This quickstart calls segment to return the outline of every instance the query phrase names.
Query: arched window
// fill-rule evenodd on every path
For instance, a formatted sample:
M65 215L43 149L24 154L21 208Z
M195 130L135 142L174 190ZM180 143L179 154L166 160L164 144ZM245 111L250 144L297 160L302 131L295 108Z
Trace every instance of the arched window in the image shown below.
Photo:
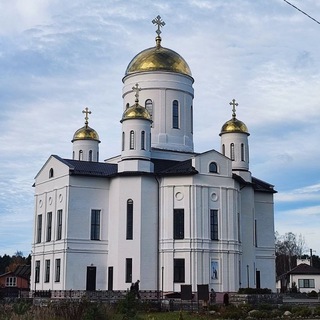
M127 213L126 230L126 239L128 240L132 240L133 238L133 201L132 199L128 199L127 202Z
M245 161L245 150L243 142L241 145L241 161Z
M217 168L218 170L216 162L211 162L209 165L209 172L213 173L217 173L218 172Z
M50 168L49 173L49 178L53 178L54 176L54 172L53 168Z
M125 147L125 132L122 132L122 151L124 151Z
M99 162L99 152L97 152L97 162Z
M93 154L91 149L89 152L89 161L92 161L93 159Z
M230 146L230 158L233 162L235 160L234 145L234 143L231 143Z
M79 152L79 160L83 160L83 152L81 149Z
M190 110L190 114L191 120L190 118L191 124L191 133L193 133L193 105L192 104Z
M75 158L75 152L73 150L73 161Z
M153 120L153 103L151 99L147 99L145 102L145 107L149 113L151 117L151 120ZM152 125L153 127L153 122Z
M134 139L135 141L134 136L134 132L132 129L130 132L130 148L131 150L134 149L134 144L135 142Z
M225 145L223 143L222 148L222 154L225 155Z
M126 109L128 109L130 106L128 102L126 105Z
M141 134L141 150L145 150L145 131L142 131Z
M172 106L172 127L176 129L179 129L179 108L178 101L176 100L174 100Z

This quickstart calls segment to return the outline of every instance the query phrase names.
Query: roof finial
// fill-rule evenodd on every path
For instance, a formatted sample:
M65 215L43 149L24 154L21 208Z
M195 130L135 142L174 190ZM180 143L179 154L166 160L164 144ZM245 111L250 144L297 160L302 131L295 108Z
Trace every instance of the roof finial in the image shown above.
M161 18L159 15L154 19L153 18L152 23L155 25L157 25L157 29L156 31L157 35L156 40L156 45L158 49L160 47L161 39L160 35L161 33L160 27L162 27L166 24L165 23Z
M83 113L87 114L86 115L85 118L85 126L88 127L88 121L89 117L88 119L88 114L91 114L91 110L90 112L87 106L82 112Z
M135 86L132 87L132 89L135 93L135 99L136 97L135 102L137 106L139 102L139 91L141 91L141 87L140 89L138 83L136 83Z
M234 107L238 106L238 102L237 104L235 99L234 99L228 104L232 105L232 113L233 111L232 116L234 118L236 118L236 108Z

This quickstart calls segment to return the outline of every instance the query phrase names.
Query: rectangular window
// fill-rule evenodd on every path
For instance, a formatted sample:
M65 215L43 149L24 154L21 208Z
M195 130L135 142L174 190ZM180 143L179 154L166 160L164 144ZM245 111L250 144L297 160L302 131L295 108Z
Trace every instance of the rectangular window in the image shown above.
M256 248L258 246L257 241L257 220L254 220L254 244Z
M132 258L126 258L126 268L125 272L126 276L125 281L127 283L132 283Z
M49 282L50 280L50 260L45 260L45 282Z
M141 150L145 150L145 131L142 131L141 134Z
M172 110L172 127L176 129L179 129L179 110L178 101L176 100L173 101Z
M15 277L7 277L6 280L6 287L16 287L17 285L17 278Z
M174 209L174 239L184 239L184 209Z
M133 202L130 198L127 202L127 218L126 239L128 240L132 240L133 238Z
M134 149L135 141L134 132L132 129L130 132L130 142L129 146L130 150L133 150Z
M218 210L212 209L210 211L210 239L213 240L218 240Z
M298 279L298 284L299 288L315 288L315 283L314 279Z
M60 282L60 278L61 266L61 259L56 259L55 262L55 282Z
M37 243L41 243L42 227L42 215L40 215L42 214L38 215L37 220Z
M185 281L185 260L183 259L174 259L174 282L177 283L184 283Z
M35 283L39 283L40 277L40 261L38 260L36 261L35 262Z
M58 210L57 213L57 231L56 240L61 240L62 236L62 210Z
M100 210L91 210L91 240L100 240Z
M46 241L49 242L51 241L52 225L52 212L48 212L47 215L47 228Z

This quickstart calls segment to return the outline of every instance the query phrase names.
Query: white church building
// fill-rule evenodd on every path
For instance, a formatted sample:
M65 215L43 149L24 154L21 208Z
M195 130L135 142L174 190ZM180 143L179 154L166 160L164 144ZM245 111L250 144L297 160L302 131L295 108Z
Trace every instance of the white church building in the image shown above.
M32 256L32 269L31 290L125 290L139 278L141 290L158 290L164 292L179 292L181 284L190 285L195 292L198 284L207 284L217 292L234 292L243 287L275 289L274 209L273 186L252 176L249 167L249 133L246 125L236 117L236 102L232 99L232 117L220 127L221 149L198 153L194 151L193 136L193 78L188 64L178 53L161 45L160 28L164 24L159 16L152 21L158 27L155 46L142 51L133 58L126 69L123 81L123 102L122 131L118 133L122 136L121 154L99 162L99 134L88 125L89 110L85 108L85 125L76 131L72 139L73 159L65 159L52 154L35 177L35 202Z

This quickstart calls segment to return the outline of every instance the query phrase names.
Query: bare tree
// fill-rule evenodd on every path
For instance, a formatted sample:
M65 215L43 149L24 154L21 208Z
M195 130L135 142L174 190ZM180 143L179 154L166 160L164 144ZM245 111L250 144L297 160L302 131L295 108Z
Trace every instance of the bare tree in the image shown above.
M305 240L301 233L297 238L297 235L291 232L285 233L284 235L280 235L277 231L275 237L275 245L277 261L277 275L287 272L293 268L297 257L301 257L306 250Z

